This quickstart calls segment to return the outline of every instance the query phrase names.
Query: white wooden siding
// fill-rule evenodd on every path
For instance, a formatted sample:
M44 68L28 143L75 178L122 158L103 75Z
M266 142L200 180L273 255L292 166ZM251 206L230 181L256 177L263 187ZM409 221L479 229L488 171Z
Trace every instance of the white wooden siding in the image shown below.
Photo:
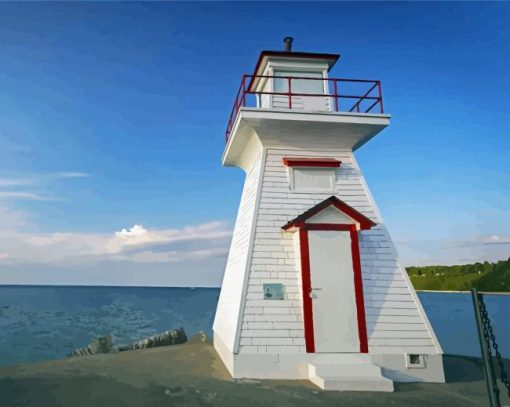
M305 352L302 310L299 246L296 239L297 234L281 231L282 225L330 196L332 193L311 193L291 191L289 187L288 172L282 161L283 156L330 157L342 161L341 167L336 170L336 186L335 195L377 223L376 227L371 230L360 232L360 250L368 333L369 349L370 353L398 353L402 352L437 353L438 349L416 302L398 264L396 251L386 230L379 217L379 212L372 200L351 150L316 150L312 152L299 149L271 149L266 151L259 208L254 224L255 232L253 254L249 268L248 285L240 338L240 352L261 353ZM282 283L285 287L285 297L283 301L263 300L263 283Z
M291 103L291 110L316 111L331 111L331 104L330 97L310 96L292 96ZM273 95L273 101L271 107L275 109L289 109L289 97L281 95ZM294 93L298 93L297 91L293 91Z
M254 159L253 163L246 173L246 177L228 257L213 327L216 334L220 336L227 347L232 351L234 350L240 315L243 305L243 292L245 288L245 276L249 253L250 239L255 211L255 205L261 170L262 148Z

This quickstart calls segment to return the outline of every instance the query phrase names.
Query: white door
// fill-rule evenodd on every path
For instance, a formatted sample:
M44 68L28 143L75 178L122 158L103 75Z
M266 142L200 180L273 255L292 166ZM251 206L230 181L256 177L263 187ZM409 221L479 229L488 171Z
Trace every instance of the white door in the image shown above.
M354 275L350 233L346 231L318 231L308 230L309 241L310 269L312 292L312 303L315 346L315 352L359 352L360 348L357 319L357 314L355 296Z

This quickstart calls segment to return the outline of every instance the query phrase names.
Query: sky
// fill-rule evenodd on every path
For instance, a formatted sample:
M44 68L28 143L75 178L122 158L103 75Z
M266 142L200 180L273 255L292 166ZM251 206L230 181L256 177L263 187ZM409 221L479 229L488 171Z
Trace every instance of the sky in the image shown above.
M242 170L221 167L225 127L242 74L251 73L261 49L282 49L282 37L293 35L295 51L339 53L343 56L329 76L382 80L385 110L392 115L392 125L355 153L404 265L454 264L505 259L510 256L510 98L510 3L244 3L70 3L0 3L0 284L72 284L182 286L216 286L220 284L244 179Z

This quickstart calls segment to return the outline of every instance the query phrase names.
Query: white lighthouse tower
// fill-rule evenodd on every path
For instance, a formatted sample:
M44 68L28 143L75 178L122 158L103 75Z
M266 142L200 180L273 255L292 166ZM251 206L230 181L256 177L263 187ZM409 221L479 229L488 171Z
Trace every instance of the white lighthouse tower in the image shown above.
M390 124L390 115L384 114L380 81L328 78L328 73L340 55L291 51L292 38L285 38L285 51L261 51L253 75L245 75L237 94L227 129L226 145L222 160L223 165L243 168L246 176L213 328L215 348L232 376L238 378L307 379L324 389L393 391L393 381L420 381L443 382L442 350L397 254L353 153Z

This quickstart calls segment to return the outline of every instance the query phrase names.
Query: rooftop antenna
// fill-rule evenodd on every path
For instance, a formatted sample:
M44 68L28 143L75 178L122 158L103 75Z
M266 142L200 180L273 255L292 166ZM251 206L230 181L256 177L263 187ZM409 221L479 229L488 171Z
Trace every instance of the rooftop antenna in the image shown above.
M285 37L283 41L284 41L284 51L287 52L292 52L292 49L293 37L287 36L289 37Z

